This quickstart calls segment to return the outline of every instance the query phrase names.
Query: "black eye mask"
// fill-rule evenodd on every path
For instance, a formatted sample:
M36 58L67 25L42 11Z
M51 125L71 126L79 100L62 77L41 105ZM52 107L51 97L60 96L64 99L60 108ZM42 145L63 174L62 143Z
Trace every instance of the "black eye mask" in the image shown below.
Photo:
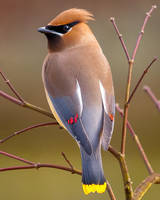
M48 25L47 24L46 29L47 29L51 31L54 31L58 33L63 34L67 33L73 26L79 23L79 21L76 21L68 24L56 26Z

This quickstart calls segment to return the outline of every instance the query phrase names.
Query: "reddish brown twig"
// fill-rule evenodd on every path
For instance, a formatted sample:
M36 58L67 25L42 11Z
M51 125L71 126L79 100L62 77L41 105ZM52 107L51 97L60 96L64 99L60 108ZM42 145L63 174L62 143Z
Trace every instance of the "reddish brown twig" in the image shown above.
M144 86L143 88L145 92L149 95L156 106L159 111L160 111L160 102L156 97L149 87L148 86Z
M148 13L147 14L145 18L144 22L142 26L141 31L138 37L135 48L133 52L133 54L131 60L129 60L129 65L128 74L127 83L125 99L124 110L123 124L122 131L121 149L121 153L124 154L125 154L126 138L127 121L128 117L128 110L129 106L128 102L130 94L131 81L133 65L137 50L139 46L140 42L142 38L143 32L144 34L144 29L148 21L149 17L153 11L156 7L157 6L152 6L152 7Z
M134 193L133 198L130 200L141 200L144 195L150 188L153 184L160 184L160 174L156 173L154 173L150 175L141 182L135 190Z
M126 46L124 41L122 37L122 34L120 33L115 21L115 18L113 17L111 17L110 20L112 23L119 38L122 46L124 50L125 54L129 63L130 60L130 57Z
M69 161L64 153L65 152L61 152L62 155L65 160L70 167L73 171L74 173L74 168L70 161Z
M25 163L32 165L34 165L34 163L25 159L19 157L12 154L6 153L8 152L0 151L0 154L11 158Z
M31 110L33 110L37 112L45 115L53 119L54 119L54 118L53 114L47 111L42 108L36 106L25 101L24 102L23 104L20 100L19 100L14 97L11 96L4 92L0 90L0 96L1 96L10 101L13 103L14 103L21 106L25 108L27 108Z
M116 158L119 160L120 153L114 148L110 145L109 146L108 151Z
M24 100L23 99L20 95L15 89L8 79L6 77L2 71L0 69L0 74L5 82L9 87L11 90L15 95L21 102L23 104L24 104Z
M41 164L42 163L37 163L29 161L20 157L16 156L12 154L10 154L6 152L0 151L0 155L1 154L5 156L9 157L22 162L29 164L30 165L24 166L16 166L4 168L0 168L0 172L5 171L15 170L30 169L34 168L39 169L37 168L47 167L54 168L67 171L71 172L72 174L76 174L81 175L82 173L78 170L71 168L66 167L58 165L48 164L43 163Z
M73 170L70 168L58 165L48 164L44 163L40 164L42 163L34 163L34 165L21 166L17 166L4 168L0 168L0 172L15 170L19 170L30 169L34 169L32 168L38 169L43 167L54 168L70 172L73 174L75 174L82 175L81 171L77 170L74 169L74 173Z
M109 182L107 180L107 190L111 200L116 200L116 198L114 194L111 186Z
M148 66L144 71L137 83L130 96L128 100L128 104L129 104L135 93L143 79L145 75L153 64L158 58L154 58Z
M132 136L136 143L139 150L144 161L145 165L147 168L147 169L150 174L154 173L154 170L153 170L151 165L146 155L142 146L138 137L132 127L130 123L127 121L127 126ZM123 117L123 110L118 106L120 105L116 104L116 108L119 113L120 113L121 117Z
M156 10L157 6L155 5L153 5L151 9L150 8L149 12L146 13L146 18L145 16L144 22L142 26L141 30L138 36L135 48L132 55L132 60L134 61L138 48L141 40L144 33L144 30L149 18L150 16L151 18L151 15L155 8Z
M18 99L14 98L16 97L11 96L8 94L0 90L0 96L1 96L10 101L16 104L21 106L35 111L41 113L54 119L54 118L53 114L52 114L41 108L31 104L25 101L16 90L14 87L4 74L0 69L0 74L5 82L9 87L14 94L15 94Z
M15 132L12 134L0 140L0 144L5 142L12 138L13 137L20 134L35 128L47 126L54 125L58 125L58 123L56 122L49 122L47 123L43 123L35 125L30 126L19 131Z
M23 105L23 103L19 100L14 97L11 96L4 92L0 90L0 96L1 96L10 101L18 105L24 106Z

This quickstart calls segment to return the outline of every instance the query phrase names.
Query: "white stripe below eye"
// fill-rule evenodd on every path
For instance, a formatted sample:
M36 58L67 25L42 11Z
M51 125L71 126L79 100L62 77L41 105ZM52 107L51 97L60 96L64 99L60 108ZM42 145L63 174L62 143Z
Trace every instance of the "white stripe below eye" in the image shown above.
M51 30L46 30L49 32L53 34L55 34L59 36L63 36L64 34Z
M73 29L71 28L65 33L60 33L53 30L48 30L47 28L47 31L53 34L55 34L62 37L64 35L68 33Z
M80 105L80 115L82 112L83 108L83 104L82 99L80 86L78 82L78 81L77 79L76 88L76 93L77 93Z
M108 114L106 103L106 93L102 84L100 80L99 83L101 94L104 107L106 113Z

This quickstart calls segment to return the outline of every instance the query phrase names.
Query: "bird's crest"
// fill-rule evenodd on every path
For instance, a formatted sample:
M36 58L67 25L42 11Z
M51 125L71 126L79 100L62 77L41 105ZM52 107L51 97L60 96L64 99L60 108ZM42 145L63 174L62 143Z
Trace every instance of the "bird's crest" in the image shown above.
M81 9L73 8L68 10L67 10L61 13L50 22L49 25L57 26L59 25L68 24L76 21L79 22L83 22L85 23L90 20L94 20L93 15L93 14L88 11L84 9Z

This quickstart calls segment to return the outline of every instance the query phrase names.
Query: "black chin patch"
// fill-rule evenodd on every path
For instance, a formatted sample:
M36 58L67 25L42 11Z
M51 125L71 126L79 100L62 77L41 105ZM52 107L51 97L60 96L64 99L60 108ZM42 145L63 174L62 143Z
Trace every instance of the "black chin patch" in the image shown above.
M79 21L76 21L68 24L56 26L48 25L47 24L46 29L47 29L51 31L54 31L61 34L64 34L70 31L71 28L75 25L79 23Z

